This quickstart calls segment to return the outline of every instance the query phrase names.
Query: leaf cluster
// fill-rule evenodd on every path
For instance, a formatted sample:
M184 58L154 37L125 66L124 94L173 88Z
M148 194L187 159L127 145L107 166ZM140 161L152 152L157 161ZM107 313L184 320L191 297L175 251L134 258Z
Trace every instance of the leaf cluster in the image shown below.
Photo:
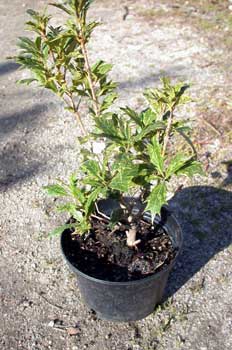
M170 116L170 110L166 110L161 114L161 107L157 100L153 100L153 108L150 103L147 108L139 113L128 107L123 108L117 113L103 113L95 119L95 128L91 135L94 140L104 140L105 146L100 163L95 154L82 147L83 160L80 169L81 181L76 183L77 188L85 188L84 192L87 204L78 209L82 212L82 220L85 220L85 224L77 228L78 232L85 233L80 229L90 227L90 216L96 214L96 202L102 198L116 198L122 205L119 221L128 224L128 217L132 215L133 207L125 205L125 197L137 195L143 209L140 214L147 211L154 215L160 212L161 208L167 201L167 187L170 180L173 176L185 175L190 177L196 174L203 174L201 166L197 160L196 155L190 147L184 152L176 152L169 147L163 154L164 141ZM186 120L182 122L174 120L171 126L169 138L176 134L182 137L178 132L179 128L190 130L186 125ZM172 101L169 107L178 106L178 102L167 94L167 79L164 79L162 89L155 89L159 96L163 94ZM115 217L118 212L113 212L109 222L110 227L115 224ZM169 80L169 86L180 92L180 84L172 86ZM180 101L185 99L176 94L176 98ZM150 90L145 93L150 95L155 90ZM70 214L78 221L69 209ZM138 219L136 214L134 220ZM182 89L183 94L186 89Z
M161 208L167 201L167 186L173 176L202 174L201 166L197 159L196 151L189 137L191 130L187 119L183 120L176 119L177 107L189 102L190 98L186 95L187 85L181 82L173 85L169 78L161 78L162 87L156 88L149 88L143 93L147 103L146 108L141 111L136 111L128 106L121 108L116 112L111 109L117 97L116 89L117 84L108 78L113 65L100 60L91 65L89 60L87 46L93 31L100 23L86 20L91 0L64 0L59 2L51 4L64 12L68 17L63 26L53 27L50 23L51 17L45 13L41 14L32 10L28 10L31 20L26 23L28 29L34 33L34 38L20 37L19 42L20 51L16 60L22 67L31 70L32 78L22 80L19 82L29 84L34 81L41 86L51 90L65 102L68 110L76 115L83 134L79 140L81 144L82 161L77 175L71 175L68 184L58 183L45 188L49 195L66 198L66 202L58 207L58 211L66 211L74 218L74 222L56 229L53 233L61 233L66 227L73 228L76 233L82 234L90 231L92 218L97 217L108 222L109 227L113 228L117 223L123 223L128 229L138 221L146 210L153 215L160 213ZM99 212L98 203L101 198L116 198L121 207L112 213L108 219L104 214ZM89 111L94 127L91 133L87 133L78 108L84 99L88 103ZM174 137L176 141L181 138L188 144L184 151L176 151L172 144ZM141 209L135 213L134 204L127 201L128 196L136 196ZM99 142L104 143L104 148L100 154L95 154L93 144Z
M95 92L99 99L102 100L101 111L105 110L111 106L117 96L114 91L117 84L106 77L112 68L112 64L108 64L101 60L88 67L86 60L85 46L88 42L93 31L101 23L93 21L87 22L86 16L89 7L92 1L88 0L72 0L49 4L58 8L69 15L63 26L51 26L51 16L45 13L41 14L31 9L27 10L27 14L32 18L26 22L26 29L34 34L33 38L23 37L19 37L18 45L20 49L18 55L14 57L16 62L20 64L21 68L29 70L32 74L30 78L19 80L18 83L30 85L33 81L41 87L49 89L64 101L68 110L73 113L77 112L83 99L89 103L89 111L94 114L97 114L93 107L92 99L91 82L94 86Z

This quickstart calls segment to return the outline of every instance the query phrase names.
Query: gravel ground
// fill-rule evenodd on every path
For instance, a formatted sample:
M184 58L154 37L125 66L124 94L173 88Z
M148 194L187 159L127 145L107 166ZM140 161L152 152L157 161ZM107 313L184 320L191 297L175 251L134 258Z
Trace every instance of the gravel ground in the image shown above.
M54 202L42 193L41 186L51 183L54 178L65 178L78 167L78 146L76 141L79 131L72 116L64 111L59 101L46 91L14 85L16 80L25 76L12 61L7 61L6 57L15 53L16 37L23 34L26 8L42 8L46 1L21 0L0 1L0 34L1 38L0 57L0 201L1 331L0 348L6 350L26 349L31 350L72 350L85 349L150 350L155 349L228 350L232 348L232 286L231 281L232 243L232 170L224 162L232 159L231 134L231 67L230 50L231 46L232 20L227 1L166 1L129 1L98 0L93 7L90 14L106 23L95 32L95 41L90 48L93 59L100 57L115 64L112 75L119 83L120 103L139 108L143 102L141 95L143 88L158 83L159 75L164 72L173 78L183 79L192 83L191 92L196 101L185 111L194 120L195 126L193 135L207 174L205 178L197 177L190 181L183 180L184 188L173 197L170 203L183 228L185 240L183 252L169 280L163 304L156 309L152 315L138 322L117 324L99 320L83 305L75 279L63 262L59 248L59 239L47 239L47 232L66 219L52 212ZM66 332L75 326L78 334L71 336ZM57 21L61 20L59 12L55 11ZM175 189L173 182L170 191Z

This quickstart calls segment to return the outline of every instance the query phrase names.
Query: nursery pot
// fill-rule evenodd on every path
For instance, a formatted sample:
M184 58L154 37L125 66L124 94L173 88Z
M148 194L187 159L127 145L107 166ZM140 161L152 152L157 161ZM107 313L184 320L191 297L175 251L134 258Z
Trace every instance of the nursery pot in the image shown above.
M139 320L144 318L154 311L155 306L161 302L163 294L169 274L180 252L182 244L182 232L177 220L166 207L162 209L161 217L156 215L155 222L161 224L170 237L173 245L177 250L177 254L170 264L166 266L160 271L142 279L125 282L113 282L94 278L80 271L71 261L66 247L70 244L71 234L69 230L65 230L61 236L61 248L64 258L72 271L76 274L80 291L85 304L91 309L94 310L99 318L114 321L119 321L123 322ZM112 210L112 203L106 208L104 203L105 213L109 214ZM145 213L145 218L149 220L149 215Z

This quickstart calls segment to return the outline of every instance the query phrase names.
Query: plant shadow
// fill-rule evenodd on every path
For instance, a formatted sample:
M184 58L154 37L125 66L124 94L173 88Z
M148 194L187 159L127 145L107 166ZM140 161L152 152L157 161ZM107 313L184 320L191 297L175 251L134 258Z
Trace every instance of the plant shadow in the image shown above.
M183 231L184 239L183 249L175 267L170 275L164 299L171 297L177 291L202 268L218 253L228 247L232 242L232 192L208 186L195 186L184 189L177 193L171 200L169 204L172 212L176 216Z
M232 160L228 160L230 161L225 161L222 163L226 165L227 172L227 176L223 181L221 185L222 186L226 187L232 184Z
M185 79L187 67L185 65L179 64L180 65L175 65L167 67L163 70L159 71L155 73L152 73L146 76L143 76L133 80L127 80L120 82L119 83L119 89L121 90L134 89L144 89L149 87L153 87L153 85L160 81L160 77L168 76L173 78L174 79L178 78Z
M3 75L11 73L13 71L17 70L20 66L20 65L12 61L9 61L5 62L0 62L0 75Z
M47 106L43 104L35 104L32 106L9 114L2 112L0 115L0 145L1 149L0 156L0 191L6 190L20 181L23 181L34 176L43 169L43 166L46 162L46 155L39 153L32 141L31 131L38 128L44 116L44 112L48 110Z

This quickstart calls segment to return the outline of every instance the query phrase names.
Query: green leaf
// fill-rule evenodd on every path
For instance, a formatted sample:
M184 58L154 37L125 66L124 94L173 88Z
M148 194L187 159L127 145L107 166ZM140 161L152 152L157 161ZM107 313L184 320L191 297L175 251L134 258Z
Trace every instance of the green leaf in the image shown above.
M64 230L65 231L67 229L75 228L76 226L76 224L74 223L70 224L65 224L61 226L58 227L51 232L50 232L49 236L51 236L49 237L62 234Z
M59 212L67 212L71 213L75 208L76 211L76 205L73 203L69 202L64 204L63 204L56 207L56 210Z
M134 121L138 126L143 127L143 123L141 117L137 114L139 113L137 113L129 107L128 106L124 108L120 108L124 113L130 117L130 119Z
M38 50L42 49L41 48L41 44L42 40L40 36L38 36L35 40L35 45Z
M122 170L120 170L110 183L109 187L110 186L113 189L117 190L121 192L128 192L130 187L131 187L132 181L132 177Z
M91 69L94 74L98 76L101 75L99 76L105 75L112 69L113 65L111 64L105 63L105 62L101 60L99 61L95 64L93 65Z
M87 172L89 174L95 176L93 177L101 178L101 169L98 162L94 160L88 160L84 162L82 166L82 170Z
M165 124L162 122L154 122L154 123L142 128L141 132L140 132L136 135L135 140L136 142L141 140L145 137L151 133L154 133L155 131L165 129Z
M36 45L37 44L30 39L31 38L25 37L19 37L19 42L16 44L22 49L21 53L24 54L31 54L34 56L32 57L37 57L37 58L41 56L41 54L39 50Z
M99 134L103 137L105 137L114 141L118 141L120 144L122 140L122 136L119 129L115 124L114 121L119 117L115 116L115 117L111 114L110 113L111 119L112 120L109 120L107 119L108 113L106 113L97 118L95 118L96 127L101 131L102 131L102 134Z
M89 23L88 23L85 28L84 34L86 38L89 38L93 31L97 26L101 25L101 23L99 22L94 21Z
M164 160L162 156L161 150L161 146L158 142L154 136L152 139L152 143L150 144L148 144L147 148L150 159L153 165L155 165L158 171L162 176L164 172Z
M92 157L92 155L93 155L91 151L83 147L81 149L80 147L80 152L83 159L83 161L85 161Z
M94 210L94 206L95 202L99 196L102 191L102 188L98 187L90 193L86 202L85 207L85 216L88 217L89 217Z
M78 210L77 209L76 205L73 203L68 203L61 205L56 208L58 212L68 212L72 217L78 221L81 221L83 217L82 212Z
M86 76L86 74L82 71L80 70L82 69L79 69L75 71L76 72L72 74L72 79L74 86L78 86L78 85L82 84Z
M171 160L166 172L166 178L168 178L172 175L174 174L181 168L189 161L189 157L188 159L184 154L176 154Z
M38 81L34 78L27 78L29 79L25 79L17 80L17 84L24 84L28 85L32 83L34 81Z
M167 190L166 188L166 184L163 182L161 182L153 188L150 194L147 199L147 205L145 209L145 210L150 211L152 215L159 214L162 206L167 203L166 194Z
M37 17L39 14L39 13L31 9L27 9L26 13L33 17Z
M87 141L88 143L89 137L87 136L78 136L77 139L80 144L80 145L84 145ZM90 153L89 154L90 156Z
M155 113L149 108L146 109L146 110L142 112L142 117L141 115L144 125L146 126L150 124L155 120L156 120L157 116L156 113Z
M101 84L101 87L99 91L97 92L98 96L101 96L106 95L106 94L111 92L114 91L118 84L116 82L108 81L108 82Z
M55 93L59 92L58 91L55 81L53 79L49 79L45 82L44 87L46 88L53 91Z
M93 187L91 188L95 188L101 185L102 181L95 177L87 176L85 176L85 177L82 181L84 185L87 185Z
M75 229L75 233L76 232L81 235L87 233L91 229L91 225L89 221L89 220L84 217L80 221L76 223Z
M117 98L118 97L117 93L112 93L110 94L104 98L104 99L101 106L101 111L104 111L110 107Z
M68 194L64 187L63 187L60 185L57 184L55 185L44 186L43 188L47 193L50 196L67 196Z
M75 109L72 107L64 107L65 110L67 110L72 113L75 113Z
M85 198L84 194L81 189L77 187L78 183L77 181L78 181L75 175L73 173L70 177L70 180L69 189L71 193L74 197L75 198L82 204L85 202Z
M42 77L45 77L44 73L45 71L44 66L36 59L31 58L31 56L27 56L20 55L16 57L16 62L25 68L29 69L30 70L36 74L38 73L38 75L40 74L44 76Z
M27 30L38 33L39 34L41 34L40 28L38 24L38 23L31 21L27 21L26 24L26 30Z
M114 177L111 181L109 185L110 188L123 192L128 192L130 188L135 186L136 184L132 181L134 177L138 176L140 168L138 164L132 164L132 163L126 166L125 164L120 167L119 168L116 175Z
M112 68L113 66L112 64L104 63L102 63L98 69L99 73L103 75L107 74Z
M79 89L78 89L74 86L72 87L74 92L75 92L80 96L90 96L87 94L89 93L83 90Z
M177 175L184 175L190 177L195 176L193 175L198 174L204 176L205 174L202 168L202 166L200 162L196 161L192 161L185 165L177 171Z
M49 5L53 6L62 10L68 14L71 15L72 13L72 11L68 9L68 8L61 4L57 3L49 3Z

